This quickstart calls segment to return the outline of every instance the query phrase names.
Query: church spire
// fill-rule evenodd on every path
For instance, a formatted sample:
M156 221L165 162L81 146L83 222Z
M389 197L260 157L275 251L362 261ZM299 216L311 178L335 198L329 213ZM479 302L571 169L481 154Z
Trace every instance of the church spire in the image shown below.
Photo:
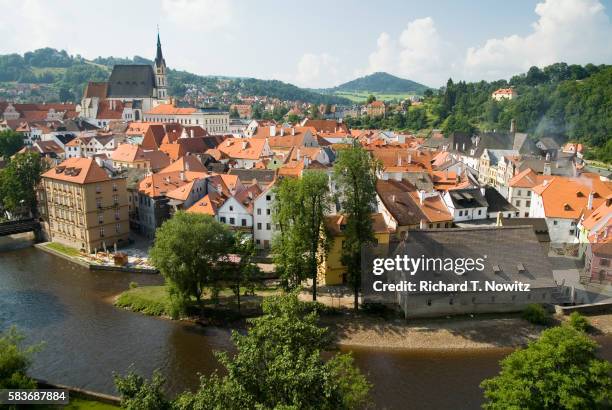
M157 41L157 51L156 55L155 64L158 68L159 67L163 64L165 67L165 62L163 57L160 39L159 32L159 28L158 26Z

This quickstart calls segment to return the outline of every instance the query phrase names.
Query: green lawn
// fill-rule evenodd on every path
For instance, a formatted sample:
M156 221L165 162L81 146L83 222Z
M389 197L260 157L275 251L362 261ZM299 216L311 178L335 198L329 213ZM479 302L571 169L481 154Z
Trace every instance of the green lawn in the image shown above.
M120 295L115 303L116 306L127 308L134 311L149 315L156 316L168 315L169 311L170 301L168 293L168 287L164 285L160 286L146 286L130 289L124 292Z
M48 248L72 257L79 256L79 250L56 242L51 242L45 245Z
M416 95L413 93L388 93L366 92L356 92L338 91L333 94L338 96L346 98L354 102L360 103L364 103L367 99L369 95L374 95L378 100L389 101L396 100L400 101L413 95Z
M131 288L120 294L115 303L116 306L126 308L136 312L154 316L170 316L170 299L167 285L159 286L146 286ZM258 308L261 304L264 297L280 293L280 290L276 288L255 289L255 295L241 296L241 306L246 309L251 308ZM225 308L236 309L236 300L234 294L230 288L222 288L219 293L219 306ZM210 290L206 290L203 295L202 304L202 308L213 308L214 303L212 302ZM241 295L244 295L246 288L241 288ZM195 298L193 301L195 307Z

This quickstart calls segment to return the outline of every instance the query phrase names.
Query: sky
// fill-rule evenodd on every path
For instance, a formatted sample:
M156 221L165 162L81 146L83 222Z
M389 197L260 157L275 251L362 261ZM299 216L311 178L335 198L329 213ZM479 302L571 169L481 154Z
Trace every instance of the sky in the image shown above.
M90 59L99 56L131 57L137 55L152 59L155 55L156 35L159 27L165 60L169 67L201 74L276 79L311 88L331 87L375 71L384 71L434 87L442 86L449 77L466 81L508 79L534 65L543 66L560 61L578 64L612 64L612 0L475 0L397 1L293 0L133 0L125 1L55 0L0 0L0 54L21 53L48 46Z

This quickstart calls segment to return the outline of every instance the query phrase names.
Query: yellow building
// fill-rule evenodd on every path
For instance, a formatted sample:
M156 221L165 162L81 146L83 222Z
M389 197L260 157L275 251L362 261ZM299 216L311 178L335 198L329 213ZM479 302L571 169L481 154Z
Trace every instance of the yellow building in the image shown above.
M43 174L39 194L40 211L49 240L90 252L104 247L113 248L115 244L120 245L127 243L129 234L128 204L126 184L126 178L113 178L91 158L70 158Z
M346 217L342 215L334 215L326 217L325 223L332 237L330 249L326 257L323 262L319 267L318 278L318 283L322 285L337 285L347 283L348 279L346 269L341 261L342 251L342 245L344 241L344 228L346 225ZM371 215L372 221L372 225L375 239L379 245L388 245L389 243L392 230L388 228L381 213L377 213Z

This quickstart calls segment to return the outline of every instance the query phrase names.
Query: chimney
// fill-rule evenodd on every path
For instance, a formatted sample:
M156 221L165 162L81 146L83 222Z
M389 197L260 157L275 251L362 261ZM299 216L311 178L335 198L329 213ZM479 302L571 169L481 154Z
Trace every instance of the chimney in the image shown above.
M216 189L219 194L220 194L224 191L222 191L222 186L221 184L217 184Z
M497 213L496 227L497 226L502 226L502 220L503 218L502 213L501 211Z
M424 190L418 190L418 194L419 200L420 205L424 205L425 195L426 194Z
M480 187L481 194L484 196L485 196L486 189L483 185L482 187Z
M402 160L401 155L402 154L398 153L397 160L397 166L402 166Z
M589 194L587 206L588 211L593 209L593 205L594 193L592 190Z
M455 150L458 151L459 149L459 144L457 143L455 143Z
M299 148L298 148L296 153L296 157L297 161L300 161L301 159L301 152Z
M181 181L186 181L185 173L184 171L180 171L180 174L179 174Z
M302 162L304 162L304 166L306 167L310 165L310 160L308 156L309 155L304 155L303 157L304 161Z
M248 194L248 198L252 200L253 199L253 195L252 191L249 191Z
M420 222L420 229L427 229L428 227L428 222L424 219L423 218Z
M243 141L242 144L242 148L243 150L247 148L248 147L248 143L247 141Z
M511 119L510 127L510 131L511 133L515 133L516 131L516 121L515 119Z
M194 138L194 131L192 128L190 131L190 137L193 138Z
M550 154L548 154L547 153L546 158L543 168L543 175L551 175L551 167L550 158Z
M282 126L280 130L280 135L281 137L284 136L284 129Z
M412 162L412 156L410 153L408 156L408 164L411 164Z
M465 143L463 143L462 146L462 151L465 151Z
M395 194L392 194L390 199L391 199L392 202L395 202L396 201L396 197Z
M294 136L295 134L295 127L292 127L291 130L291 135Z
M275 137L276 135L276 126L274 125L270 125L270 135L271 137Z

